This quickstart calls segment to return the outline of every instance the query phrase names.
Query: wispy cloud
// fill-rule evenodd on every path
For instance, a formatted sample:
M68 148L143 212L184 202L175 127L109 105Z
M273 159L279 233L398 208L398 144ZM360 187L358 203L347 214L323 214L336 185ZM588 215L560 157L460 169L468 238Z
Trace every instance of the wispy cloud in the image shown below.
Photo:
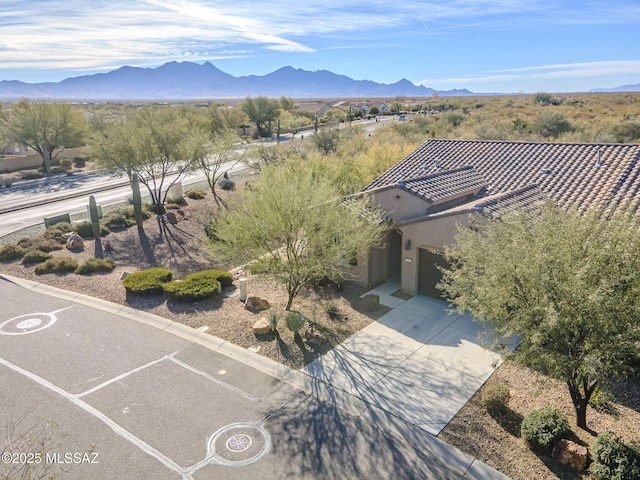
M554 79L597 78L618 75L640 75L640 60L626 60L624 61L608 61L542 65L499 70L479 76L467 76L451 78L435 78L422 80L416 83L429 86L446 85L459 85L482 84L529 79L549 80Z
M408 24L422 29L421 21L430 28L430 22L436 22L443 30L459 21L473 22L477 21L490 22L491 17L503 26L509 24L504 16L513 15L530 21L597 22L624 22L640 17L640 7L634 5L631 0L617 0L624 5L615 8L589 1L577 5L574 0L551 2L540 0L443 0L390 2L386 0L370 0L364 4L359 0L326 0L321 2L292 0L264 0L258 3L253 0L220 1L190 0L96 0L89 2L85 0L10 0L0 5L0 68L11 69L28 68L39 69L96 70L124 64L152 65L167 61L187 58L205 60L257 54L262 50L311 54L322 48L331 48L322 40L331 39L348 48L347 37L357 46L366 40L379 40L382 35L392 36Z

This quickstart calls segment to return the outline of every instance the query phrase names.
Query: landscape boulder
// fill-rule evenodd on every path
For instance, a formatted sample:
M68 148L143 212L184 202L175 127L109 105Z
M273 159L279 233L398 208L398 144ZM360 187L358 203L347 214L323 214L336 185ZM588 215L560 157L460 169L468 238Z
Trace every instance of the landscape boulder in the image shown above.
M271 307L268 301L254 296L248 296L245 302L245 309L254 313L261 312L259 311L267 310Z
M252 328L253 333L257 335L268 334L271 330L271 328L268 319L264 317L259 318L254 324Z
M552 451L552 457L561 463L569 466L578 471L584 471L590 463L589 453L587 448L569 440L563 439L557 442Z
M69 250L82 250L84 247L84 241L82 237L77 234L71 234L66 241L66 248Z

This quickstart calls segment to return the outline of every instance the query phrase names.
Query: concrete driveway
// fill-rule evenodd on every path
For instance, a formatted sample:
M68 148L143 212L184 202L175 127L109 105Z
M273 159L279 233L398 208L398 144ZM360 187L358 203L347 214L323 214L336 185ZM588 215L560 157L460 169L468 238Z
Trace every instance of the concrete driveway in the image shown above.
M470 315L450 314L446 302L418 295L408 300L399 299L388 294L398 288L394 283L372 291L380 296L381 303L394 307L391 311L322 357L304 368L305 373L352 395L433 435L437 435L490 376L501 362L500 355L482 347L482 333L485 328L473 321Z
M9 281L0 277L0 383L0 421L4 425L18 422L14 437L23 441L11 449L17 456L1 456L0 477L13 468L33 468L34 477L44 470L63 479L265 479L419 478L440 479L471 478L506 478L489 467L382 409L317 380L253 353L172 321L85 296L21 280ZM40 462L29 465L25 462L41 452Z

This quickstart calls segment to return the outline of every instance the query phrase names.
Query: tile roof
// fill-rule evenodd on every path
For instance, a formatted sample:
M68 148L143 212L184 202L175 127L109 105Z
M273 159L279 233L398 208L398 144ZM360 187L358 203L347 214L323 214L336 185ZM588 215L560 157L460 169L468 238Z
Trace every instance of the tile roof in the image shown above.
M471 167L487 186L480 195L487 197L498 194L504 194L535 185L543 192L562 205L575 207L582 212L591 205L601 205L613 208L624 205L636 210L640 205L640 144L583 144L450 140L429 140L372 182L365 190L375 190L393 185L399 182L420 184L420 179L430 172L438 173Z
M405 180L399 180L396 185L420 197L433 204L441 203L469 195L477 194L482 188L486 187L486 182L477 173L473 167L468 166L460 168L448 170L441 170L431 174Z

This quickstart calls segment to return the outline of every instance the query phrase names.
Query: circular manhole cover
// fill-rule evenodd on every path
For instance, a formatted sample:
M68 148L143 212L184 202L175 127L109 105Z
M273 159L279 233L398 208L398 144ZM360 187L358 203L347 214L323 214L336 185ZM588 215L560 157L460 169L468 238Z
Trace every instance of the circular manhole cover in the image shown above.
M57 318L53 313L31 313L12 318L0 324L0 335L22 335L36 332L49 327L56 322Z
M227 426L222 428L211 437L208 444L208 449L214 461L220 464L230 466L241 466L250 464L258 460L270 450L271 444L270 435L263 427L250 424L239 423Z

